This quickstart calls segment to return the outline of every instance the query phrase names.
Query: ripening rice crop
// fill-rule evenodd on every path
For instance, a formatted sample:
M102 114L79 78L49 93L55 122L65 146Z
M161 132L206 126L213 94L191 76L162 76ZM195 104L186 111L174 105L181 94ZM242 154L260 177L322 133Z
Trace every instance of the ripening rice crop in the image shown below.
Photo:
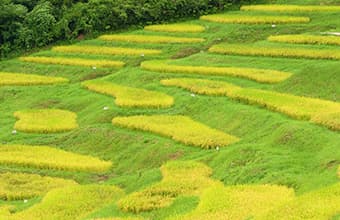
M209 52L224 54L238 55L261 56L279 57L300 58L323 59L327 59L340 60L340 50L332 49L325 49L303 48L296 48L281 46L258 46L254 45L234 44L218 44L220 45L215 45L210 48Z
M69 80L65 78L57 77L53 77L37 75L29 74L16 73L4 72L0 72L0 86L13 86L17 85L19 86L40 85L47 85L61 83L67 83Z
M113 67L120 68L124 66L124 62L120 61L105 60L99 59L101 60L88 59L72 58L52 57L21 57L19 58L21 61L47 64L68 65L84 66L93 67Z
M125 42L144 43L200 43L206 41L202 38L195 38L181 37L161 36L140 35L103 35L99 37L100 40L111 41L121 41Z
M232 84L223 82L198 79L179 78L175 79L162 80L161 84L168 86L175 86L190 90L190 91L201 94L212 95L224 95L237 100L240 100L249 104L254 104L262 106L270 110L282 113L297 119L308 120L315 123L323 125L334 130L340 130L340 103L320 99L297 96L289 94L263 90L259 89L244 88L236 86Z
M209 15L201 16L200 19L206 21L222 23L246 24L281 24L300 23L308 23L311 19L308 17L286 16L271 16L249 15L238 15L220 14L216 14L214 15Z
M68 111L56 109L32 109L30 110L18 111L13 114L18 120L15 124L14 128L19 131L27 132L32 133L53 133L69 131L78 128L77 120L77 116L75 113Z
M330 11L328 12L340 11L340 6L319 5L281 5L277 4L273 5L267 4L269 5L249 5L243 6L242 5L241 10L246 11L262 11L281 12L325 12Z
M170 206L178 195L198 195L206 188L212 185L219 184L219 182L215 181L210 178L212 171L209 167L201 163L190 161L181 162L177 161L175 162L169 162L161 167L161 170L163 177L162 181L148 187L141 191L130 194L118 201L118 207L125 212L132 212L136 213L158 209Z
M186 32L195 33L203 32L205 31L205 27L200 25L190 24L162 24L158 25L151 25L144 27L144 30L162 32L177 32L188 33Z
M190 213L186 215L173 218L169 218L172 220L178 219L185 220L195 220L218 219L234 220L257 219L256 217L270 210L294 199L294 191L284 186L270 185L240 185L225 187L222 185L217 185L207 189L202 193L198 207Z
M143 220L143 218L137 217L109 217L107 218L97 218L93 220Z
M96 92L116 97L115 103L119 106L126 107L157 107L155 108L164 107L170 107L174 102L173 98L163 93L142 89L130 87L122 86L113 83L101 81L87 81L81 84L88 89Z
M323 44L336 45L340 45L340 37L334 36L326 36L308 35L280 35L276 36L272 36L268 37L268 41L277 42L289 43L302 44Z
M218 146L222 147L236 142L239 140L237 137L230 135L218 130L211 128L201 123L195 121L188 117L178 115L174 116L166 115L155 115L151 116L140 116L118 117L114 118L111 122L115 125L138 130L148 131L171 138L176 141L189 145L198 146L206 149L213 148Z
M160 50L150 49L140 49L132 48L114 47L94 46L77 46L73 45L71 46L61 46L53 47L52 50L57 52L72 53L92 54L113 55L122 55L131 56L150 55L157 55L161 53L161 51Z
M168 73L178 73L191 74L214 75L223 75L230 76L241 77L253 80L264 83L277 83L285 80L291 76L291 73L273 70L261 69L251 68L229 67L221 67L199 66L188 66L167 64L167 61L161 61L155 60L157 61L145 61L141 63L141 68L148 70L153 71Z
M7 200L15 200L28 199L33 197L40 196L45 194L52 189L77 185L77 183L72 180L68 180L60 178L50 177L46 177L35 174L16 173L12 173L6 172L8 173L0 173L0 199Z
M66 170L74 171L97 172L103 172L111 168L111 162L101 160L97 158L73 153L50 147L44 146L11 145L0 145L0 164L5 165L11 165L43 169Z
M0 213L0 219L13 220L21 220L25 219L30 220L79 220L84 218L93 212L103 207L109 203L114 202L124 195L123 191L115 186L103 185L87 185L85 186L75 186L55 189L47 193L40 203L34 205L22 211L13 214L9 213Z

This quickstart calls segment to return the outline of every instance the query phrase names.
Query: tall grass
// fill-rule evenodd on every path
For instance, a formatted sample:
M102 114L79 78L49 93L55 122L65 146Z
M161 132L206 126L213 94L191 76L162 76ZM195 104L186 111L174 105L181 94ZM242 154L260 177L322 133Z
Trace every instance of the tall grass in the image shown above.
M246 5L241 7L242 12L243 11L259 11L280 12L335 12L340 11L340 6L332 5L282 5L276 4L272 5L268 4L269 5Z
M201 25L189 24L161 24L159 25L151 25L144 27L144 30L152 31L165 32L171 32L194 33L204 32L205 31L205 27Z
M123 35L119 34L121 35L103 35L99 37L100 40L111 41L133 42L136 43L200 43L205 41L205 39L201 38L195 38L181 37L161 36L140 35Z
M272 36L268 37L268 41L277 42L289 43L304 44L317 44L336 45L340 45L340 37L332 36L326 36L308 35L280 35L276 36Z
M20 86L41 85L48 85L62 83L67 83L69 80L65 78L59 77L54 77L44 76L32 74L15 73L7 72L0 72L0 86L13 86L17 85Z

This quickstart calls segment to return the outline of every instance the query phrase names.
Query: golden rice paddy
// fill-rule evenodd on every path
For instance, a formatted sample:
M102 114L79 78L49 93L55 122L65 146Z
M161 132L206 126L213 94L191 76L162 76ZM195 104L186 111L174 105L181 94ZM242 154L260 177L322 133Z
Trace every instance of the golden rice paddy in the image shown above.
M272 5L268 4L269 5L246 5L241 7L241 10L246 11L260 11L279 12L333 12L340 11L340 6L332 5L292 5L276 4Z
M69 80L65 78L59 77L54 77L44 76L32 74L15 73L7 72L0 72L0 86L20 86L41 85L48 85L62 83L67 83Z
M201 25L189 24L161 24L159 25L151 25L144 27L144 30L162 32L169 32L192 33L196 33L203 32L205 31L205 27Z
M268 41L277 42L289 43L302 44L316 44L335 45L340 45L340 38L335 36L326 36L308 35L279 35L275 36L272 36L268 37Z

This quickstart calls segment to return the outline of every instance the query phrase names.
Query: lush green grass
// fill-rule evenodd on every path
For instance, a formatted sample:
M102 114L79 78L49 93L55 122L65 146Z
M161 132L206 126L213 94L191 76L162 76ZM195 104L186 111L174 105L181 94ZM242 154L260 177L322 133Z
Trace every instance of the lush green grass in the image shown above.
M337 172L340 162L339 133L309 122L292 119L282 114L269 111L265 108L246 104L224 97L198 95L173 87L162 86L159 80L177 77L183 73L161 73L140 69L141 61L170 59L169 64L192 66L213 66L268 69L293 73L291 77L282 82L274 84L258 83L248 79L229 76L183 74L183 76L227 82L243 87L266 90L339 102L340 96L340 61L330 60L227 55L208 53L208 48L218 43L244 44L262 47L271 46L338 50L336 46L328 45L301 45L267 42L267 38L272 35L301 34L316 34L329 31L339 31L340 23L337 12L299 13L284 13L285 16L294 16L311 17L311 22L302 24L278 24L274 27L270 24L249 25L245 24L227 24L194 20L185 23L205 26L205 32L189 33L161 32L165 36L205 38L205 42L194 44L137 44L130 42L108 42L96 39L78 42L77 47L87 46L95 50L90 54L85 54L78 48L77 52L67 53L50 50L44 50L34 54L36 56L122 61L127 65L119 70L113 67L93 69L85 66L53 65L25 62L15 59L0 62L0 69L4 72L31 73L47 76L69 78L70 84L62 84L24 87L20 86L8 86L0 87L0 139L2 143L38 145L47 145L70 152L96 157L112 162L112 168L104 173L94 173L51 170L1 164L0 169L10 172L25 172L77 180L78 184L101 183L120 186L128 194L140 191L160 181L162 177L159 168L169 160L196 160L204 163L212 168L212 177L226 185L264 183L283 185L294 188L298 195L321 189L338 182ZM111 122L113 118L137 115L157 115L155 114L185 115L208 126L240 138L240 141L224 148L209 150L189 146L152 133L131 130L114 126ZM116 105L111 97L95 93L84 88L80 82L100 77L105 81L121 85L165 93L174 97L175 103L171 108L157 109L124 108ZM65 109L76 113L79 128L63 133L43 134L23 133L11 134L16 120L12 113L25 109L46 109L44 108ZM198 206L199 197L178 197L169 207L144 213L139 216L149 219L164 219L173 215L187 214ZM113 201L94 212L90 217L139 217L130 213L122 212ZM1 201L0 206L12 205L14 211L23 210L27 212L41 201L41 197L27 201L29 203ZM149 49L155 50L152 55L141 56L142 51L133 51L135 56L131 56L123 49L112 51L102 47ZM227 13L232 15L273 16L276 12L240 12L236 11ZM280 0L279 3L292 4L315 4L326 3L331 1L304 0L294 1ZM141 29L127 32L123 34L152 35L160 33Z

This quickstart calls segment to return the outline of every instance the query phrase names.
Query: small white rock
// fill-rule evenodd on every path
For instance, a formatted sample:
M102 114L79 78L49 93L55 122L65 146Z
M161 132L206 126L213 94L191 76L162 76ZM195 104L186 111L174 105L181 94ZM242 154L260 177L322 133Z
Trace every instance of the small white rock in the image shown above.
M219 41L223 40L221 38L217 38L218 42Z
M24 203L27 203L29 201L26 199L25 198Z
M141 57L144 57L146 55L143 53L142 52Z
M12 134L17 134L17 131L16 130L12 130Z
M220 149L217 145L216 150L217 151L221 150Z
M195 97L196 95L192 93L191 96L191 97Z
M108 110L110 108L106 106L102 108L104 109L102 110Z
M275 28L277 26L274 24L272 24L272 28Z
M92 69L95 70L98 68L95 66L93 66Z

